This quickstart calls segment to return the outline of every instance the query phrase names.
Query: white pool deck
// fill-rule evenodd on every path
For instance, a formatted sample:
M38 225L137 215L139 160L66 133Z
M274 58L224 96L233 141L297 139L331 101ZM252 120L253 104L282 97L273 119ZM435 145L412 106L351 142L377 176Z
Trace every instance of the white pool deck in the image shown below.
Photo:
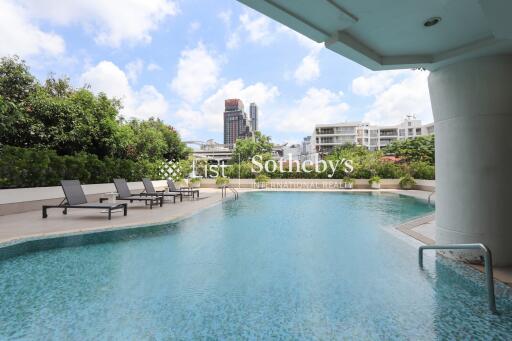
M30 240L119 229L136 228L142 225L166 223L186 218L204 209L218 204L225 200L233 200L233 196L230 192L226 198L222 198L220 189L211 188L201 188L201 195L199 199L192 200L185 197L181 203L165 203L162 208L158 206L151 209L142 203L129 204L128 215L124 217L121 212L112 214L112 219L108 220L105 213L100 213L100 210L70 209L67 215L63 215L61 209L56 208L48 210L48 218L43 220L41 210L0 216L0 247ZM401 225L396 227L398 231L425 244L435 244L435 218L433 214ZM512 286L512 267L505 268L495 268L495 278ZM427 200L431 192L412 190L408 191L387 189L380 192L397 193ZM304 189L268 189L264 191L294 191L327 192L341 192L346 190ZM256 190L248 188L237 189L241 194ZM353 189L348 192L365 192L372 191L365 189L361 190ZM435 203L435 194L431 198Z

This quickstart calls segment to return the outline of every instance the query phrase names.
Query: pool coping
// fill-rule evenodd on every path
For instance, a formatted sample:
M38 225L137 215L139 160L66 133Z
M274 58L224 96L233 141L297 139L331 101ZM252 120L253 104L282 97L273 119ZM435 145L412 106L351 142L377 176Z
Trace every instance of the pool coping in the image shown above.
M89 235L126 230L135 230L139 228L144 228L154 226L158 226L176 223L189 218L209 208L222 204L226 200L220 199L222 200L217 200L209 204L198 209L174 218L154 221L144 224L136 223L119 226L112 226L93 228L82 229L59 232L42 233L19 237L17 237L6 240L0 242L0 249L35 241L41 241L45 240L72 237L83 235ZM228 200L235 200L231 197L228 197ZM240 194L247 193L245 192L240 192Z
M63 231L51 232L45 232L26 235L22 235L18 237L14 237L0 241L0 249L2 248L24 243L34 241L83 235L113 231L135 229L144 227L175 223L181 221L212 207L216 206L226 200L220 197L220 200L215 200L209 204L177 217L158 220L154 220L145 224L137 223L129 223L125 225L117 226L102 226L97 228L93 227L89 228L72 229ZM238 193L242 194L250 192L306 192L313 193L317 192L336 193L390 193L410 196L419 199L426 199L416 192L420 192L431 193L427 191L412 190L408 191L389 189L298 189L243 189ZM228 200L233 200L233 197L227 197Z
M425 245L434 245L436 242L432 239L413 229L429 223L435 223L435 214L429 214L424 216L407 221L399 225L395 226L396 230L401 232L405 235L412 238ZM499 267L493 266L493 276L495 280L512 288L512 272L509 267ZM446 253L437 251L439 252L434 253L442 256L462 263L484 274L485 270L483 265L466 262L460 259L451 257Z

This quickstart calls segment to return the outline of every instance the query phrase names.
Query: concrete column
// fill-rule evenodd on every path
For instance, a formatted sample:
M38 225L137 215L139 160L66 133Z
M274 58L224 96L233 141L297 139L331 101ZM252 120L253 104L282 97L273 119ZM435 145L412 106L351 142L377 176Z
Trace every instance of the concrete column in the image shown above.
M492 248L495 265L512 265L512 54L498 56L484 57L452 64L431 72L429 79L429 88L435 122L436 146L436 220L437 224L436 239L437 244L481 242Z

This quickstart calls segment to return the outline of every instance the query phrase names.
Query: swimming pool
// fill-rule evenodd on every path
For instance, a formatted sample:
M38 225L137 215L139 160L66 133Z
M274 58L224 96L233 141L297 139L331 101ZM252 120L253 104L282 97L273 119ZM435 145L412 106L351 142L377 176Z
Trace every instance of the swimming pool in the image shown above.
M425 257L425 272L417 268L417 248L391 233L392 226L431 212L432 208L425 203L412 198L388 194L268 192L256 192L242 195L239 201L228 201L185 220L163 226L58 241L62 247L11 257L0 261L0 339L77 339L145 340L150 339L217 339L228 340L251 339L355 339L360 340L507 339L512 331L512 301L502 285L497 289L499 317L488 313L483 276L470 268L441 258ZM48 247L55 246L55 241L48 241Z

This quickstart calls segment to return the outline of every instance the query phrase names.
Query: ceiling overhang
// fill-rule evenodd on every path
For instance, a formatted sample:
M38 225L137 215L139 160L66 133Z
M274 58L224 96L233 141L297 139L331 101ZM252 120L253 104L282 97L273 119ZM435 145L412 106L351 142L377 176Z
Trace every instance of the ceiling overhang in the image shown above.
M416 68L435 69L454 62L486 55L505 53L512 53L512 25L509 17L512 12L512 0L396 0L390 1L372 0L240 0L239 1L317 42L324 43L327 48L356 62L372 70L380 70L406 68ZM423 22L433 16L443 19L434 27L424 27Z

